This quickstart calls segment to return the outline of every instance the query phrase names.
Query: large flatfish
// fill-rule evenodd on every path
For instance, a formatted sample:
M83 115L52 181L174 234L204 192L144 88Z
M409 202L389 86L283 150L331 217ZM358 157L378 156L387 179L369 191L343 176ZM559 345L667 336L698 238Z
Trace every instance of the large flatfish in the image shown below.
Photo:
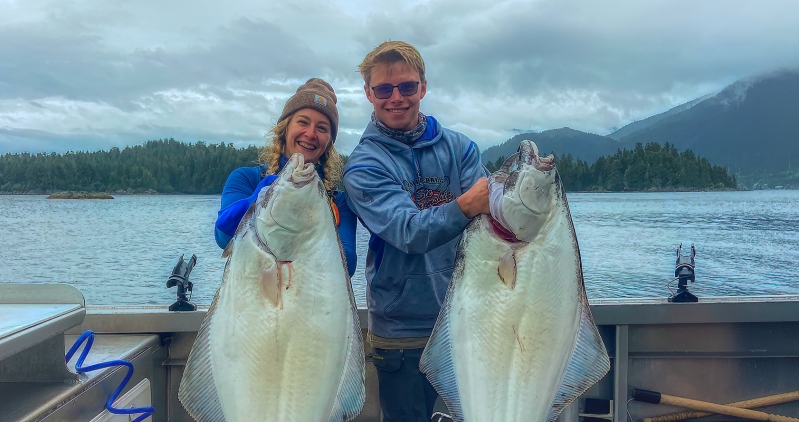
M360 412L364 401L364 356L360 325L343 254L326 192L312 164L305 164L301 154L294 154L270 188L261 190L257 200L243 218L231 243L222 255L228 258L222 282L202 325L189 356L179 390L179 399L192 417L201 422L239 421L320 422L351 420Z
M504 190L497 202L497 220L483 214L472 221L464 233L449 290L431 337L423 354L420 367L442 397L456 421L480 422L553 421L566 406L605 375L609 369L608 355L592 318L584 287L579 249L565 193L551 157L541 158L534 143L523 140L516 154L507 159L500 170L491 175L490 183Z

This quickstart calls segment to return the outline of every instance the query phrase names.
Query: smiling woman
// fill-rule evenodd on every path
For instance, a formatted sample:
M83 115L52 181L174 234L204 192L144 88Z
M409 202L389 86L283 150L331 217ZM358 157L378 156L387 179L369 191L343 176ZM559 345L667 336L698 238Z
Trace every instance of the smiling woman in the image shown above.
M328 147L331 142L330 129L330 120L323 114L315 110L309 108L300 110L293 115L289 120L286 130L286 143L284 147L284 156L289 157L295 153L301 153L307 162L318 163L323 154L329 151Z
M356 217L348 207L346 193L335 189L341 178L342 164L340 156L334 146L338 127L337 99L332 87L322 79L312 78L298 88L296 93L287 101L278 122L269 134L269 139L259 154L262 165L238 168L231 173L224 186L215 231L216 242L220 248L225 248L230 241L245 213L257 199L260 191L269 186L277 179L277 175L294 153L301 153L306 161L314 164L318 173L330 195L332 208L338 220L338 232L346 256L349 275L353 276L357 261L355 247Z

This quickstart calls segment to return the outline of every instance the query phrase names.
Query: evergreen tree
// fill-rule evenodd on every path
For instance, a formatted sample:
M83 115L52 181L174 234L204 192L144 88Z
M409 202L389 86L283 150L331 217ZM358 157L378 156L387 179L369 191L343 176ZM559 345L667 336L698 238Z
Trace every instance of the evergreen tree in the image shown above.
M208 145L203 142L188 144L169 139L150 140L144 144L120 149L115 147L107 151L87 152L7 154L0 156L0 192L24 193L29 192L49 193L59 191L113 191L206 194L220 194L228 174L237 167L257 164L258 148L253 145L239 150L231 144Z
M724 167L711 165L706 158L697 158L690 149L681 153L672 145L668 143L662 146L656 143L643 144L639 143L631 150L620 150L614 155L601 157L590 166L580 160L574 161L570 154L556 158L556 164L565 188L569 191L627 191L658 190L696 190L729 189L737 188L736 176L730 176Z

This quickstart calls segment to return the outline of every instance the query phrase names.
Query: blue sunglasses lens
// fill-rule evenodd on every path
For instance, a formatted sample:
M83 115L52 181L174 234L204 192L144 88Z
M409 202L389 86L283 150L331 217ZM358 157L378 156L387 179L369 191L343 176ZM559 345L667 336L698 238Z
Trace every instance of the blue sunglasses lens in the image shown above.
M386 84L387 85L381 85L372 87L375 97L379 99L386 99L391 97L394 89L394 86Z
M387 99L391 97L393 93L394 88L397 87L401 95L406 96L410 96L415 94L418 90L419 82L405 82L395 86L388 84L381 85L372 87L375 97L379 99Z
M419 82L405 82L398 85L398 89L400 93L404 96L409 96L413 95L417 92L418 88Z

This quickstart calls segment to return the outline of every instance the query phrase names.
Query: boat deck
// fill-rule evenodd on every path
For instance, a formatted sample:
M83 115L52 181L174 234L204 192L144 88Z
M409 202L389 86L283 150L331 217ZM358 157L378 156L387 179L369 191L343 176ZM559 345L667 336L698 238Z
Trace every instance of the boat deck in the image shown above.
M605 420L626 421L667 414L685 409L629 401L633 387L722 404L799 390L799 297L776 296L737 298L702 298L699 303L683 304L668 303L665 299L623 299L591 301L591 308L611 359L612 368L609 374L561 414L561 421L575 421L597 404L613 404ZM31 420L90 420L101 413L105 402L123 375L123 369L110 369L79 376L74 373L74 361L60 369L43 363L57 360L83 331L90 329L98 333L95 345L89 356L89 363L125 357L133 362L137 370L128 390L147 379L151 402L156 410L152 421L192 421L177 400L177 390L187 357L207 308L192 312L169 312L166 307L84 307L82 300L70 308L38 303L51 312L34 323L26 320L0 291L0 421ZM380 414L375 371L367 352L367 399L358 421L380 421ZM799 415L799 402L790 402L757 409L764 412L794 417ZM729 421L731 417L711 416L702 421ZM360 310L361 321L366 321L366 311ZM68 301L60 299L60 305L69 305Z

